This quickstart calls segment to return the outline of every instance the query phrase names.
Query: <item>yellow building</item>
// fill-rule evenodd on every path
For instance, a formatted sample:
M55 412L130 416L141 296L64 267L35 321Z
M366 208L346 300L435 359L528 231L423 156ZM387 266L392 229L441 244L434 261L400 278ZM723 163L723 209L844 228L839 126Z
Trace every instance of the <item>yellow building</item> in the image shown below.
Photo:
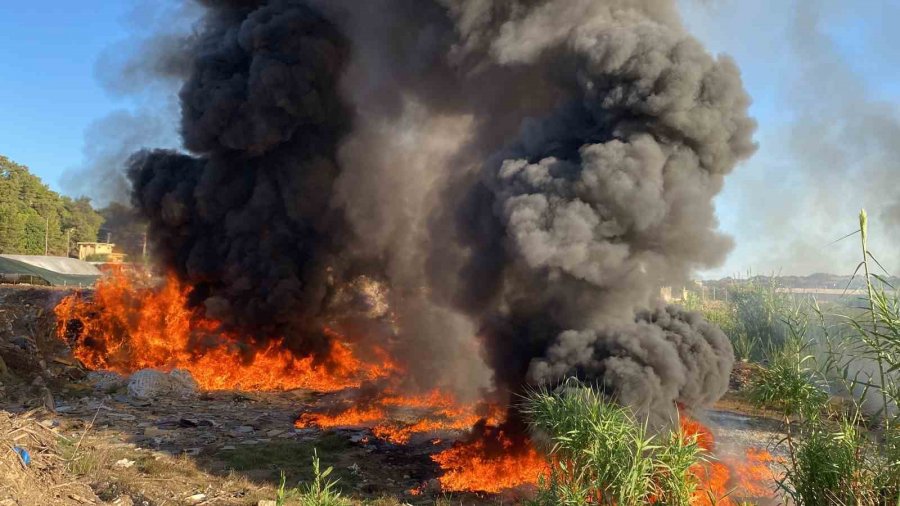
M119 263L124 260L125 254L114 252L115 244L111 243L87 242L77 242L78 259L84 261L102 259L101 261L111 263Z

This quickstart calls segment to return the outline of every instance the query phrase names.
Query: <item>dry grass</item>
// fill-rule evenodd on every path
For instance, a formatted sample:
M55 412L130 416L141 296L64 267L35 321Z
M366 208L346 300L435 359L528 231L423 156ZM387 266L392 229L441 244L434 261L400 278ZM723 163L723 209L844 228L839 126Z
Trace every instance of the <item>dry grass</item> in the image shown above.
M93 484L101 498L110 501L121 495L148 500L152 503L181 504L186 502L187 498L202 493L207 500L219 504L256 504L258 500L274 497L274 487L255 484L242 476L232 473L222 476L213 475L198 467L196 462L190 457L169 455L135 448L122 448L112 449L94 446L90 444L79 458L85 478ZM123 461L134 462L128 468L118 463Z
M0 500L12 499L21 504L58 504L63 505L82 504L84 500L95 500L96 496L88 485L68 472L66 463L59 451L57 434L41 425L31 418L32 412L13 417L4 412L0 412ZM30 457L30 461L27 466L13 448L26 449Z
M139 504L143 499L153 504L185 504L190 496L203 493L208 501L226 505L255 505L260 499L272 499L275 495L274 487L257 485L234 473L223 476L209 475L188 457L174 457L125 445L110 445L101 438L85 430L83 438L66 438L39 424L28 415L13 416L0 410L0 500L11 499L20 505L42 504L67 505L108 502L127 496ZM32 459L26 467L13 450L15 446L27 449ZM122 462L133 462L127 468Z

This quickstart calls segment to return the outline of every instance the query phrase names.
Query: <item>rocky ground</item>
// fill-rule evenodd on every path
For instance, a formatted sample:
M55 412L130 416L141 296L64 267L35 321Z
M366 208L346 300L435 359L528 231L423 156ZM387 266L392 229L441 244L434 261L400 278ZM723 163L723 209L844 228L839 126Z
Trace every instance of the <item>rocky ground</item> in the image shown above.
M339 430L295 429L293 423L299 413L332 401L334 397L305 391L263 393L219 392L140 399L130 394L122 378L85 371L69 354L65 344L56 339L52 309L65 292L46 289L0 286L0 467L0 506L43 504L173 505L178 504L266 505L275 499L282 475L288 486L309 480L314 448L326 466L331 466L344 494L367 504L510 504L515 496L441 495L435 479L439 472L430 455L447 447L459 434L434 434L401 446L379 441L364 430ZM705 421L715 429L720 444L736 448L779 440L778 422L751 412L739 400L731 399L708 413ZM28 449L30 462L25 466L16 448ZM412 495L413 489L422 489L424 494ZM432 437L440 437L441 443L433 444Z

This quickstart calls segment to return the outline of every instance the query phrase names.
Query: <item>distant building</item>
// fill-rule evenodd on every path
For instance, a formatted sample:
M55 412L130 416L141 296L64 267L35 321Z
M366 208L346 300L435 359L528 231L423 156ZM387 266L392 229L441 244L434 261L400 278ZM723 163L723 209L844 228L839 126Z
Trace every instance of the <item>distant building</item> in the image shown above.
M660 298L663 302L667 303L671 303L676 299L674 299L671 286L664 286L660 288Z
M115 244L111 243L89 242L78 242L77 247L78 259L84 261L91 261L107 263L120 263L124 261L126 255L122 253L118 253L114 252Z

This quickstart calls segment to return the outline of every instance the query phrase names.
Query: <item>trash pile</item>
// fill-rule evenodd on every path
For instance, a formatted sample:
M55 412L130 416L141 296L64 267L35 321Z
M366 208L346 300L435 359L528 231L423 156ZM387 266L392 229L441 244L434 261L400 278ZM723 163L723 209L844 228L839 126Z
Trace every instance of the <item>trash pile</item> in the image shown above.
M36 397L45 398L50 396L48 387L65 385L83 378L85 371L70 357L65 344L56 338L56 318L52 308L66 292L44 288L2 285L0 289L0 398L9 403L31 404Z
M164 373L153 369L144 369L135 372L131 375L127 385L127 391L130 396L136 399L143 399L148 400L162 397L186 399L196 397L199 391L197 383L188 371L175 369L168 373Z
M33 419L31 415L39 410L35 410L14 416L0 410L0 505L5 506L32 504L85 504L100 501L90 487L74 478L67 469L67 460L61 455L60 444L66 444L65 439L52 428Z

